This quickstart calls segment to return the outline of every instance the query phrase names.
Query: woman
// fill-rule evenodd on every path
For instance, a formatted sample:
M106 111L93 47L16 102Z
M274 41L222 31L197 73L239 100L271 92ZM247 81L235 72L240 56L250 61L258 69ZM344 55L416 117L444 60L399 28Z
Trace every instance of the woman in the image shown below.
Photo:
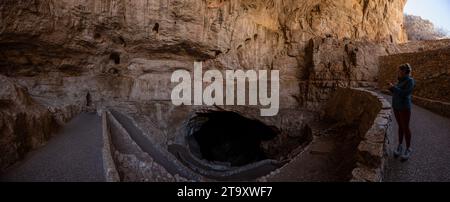
M400 156L402 160L407 161L410 157L412 152L411 145L411 131L409 125L410 120L411 116L412 100L412 93L414 89L415 85L415 80L411 77L412 67L408 64L404 64L399 67L398 76L398 83L395 85L390 83L390 90L393 95L392 105L393 105L394 112L399 128L398 134L399 140L399 144L397 148L394 152L394 155L396 158ZM403 144L404 140L406 140L406 149L404 149Z

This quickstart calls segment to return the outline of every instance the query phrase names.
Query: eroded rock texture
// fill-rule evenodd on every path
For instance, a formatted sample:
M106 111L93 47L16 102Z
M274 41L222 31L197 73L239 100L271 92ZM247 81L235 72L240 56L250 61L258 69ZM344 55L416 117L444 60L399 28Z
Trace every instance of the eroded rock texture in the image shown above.
M46 108L34 102L25 89L16 85L16 84L6 77L0 75L0 154L0 173L9 165L24 157L27 152L32 149L40 146L50 138L52 132L56 130L58 125L51 112Z
M92 88L94 100L98 100L104 89L113 91L108 96L130 97L138 100L167 99L169 94L164 89L168 84L168 76L174 68L192 68L192 60L206 60L210 68L278 69L282 70L284 97L288 106L305 103L297 103L300 91L298 82L310 79L304 73L309 68L306 57L312 52L304 51L312 37L331 37L337 40L348 39L358 40L404 42L406 38L401 25L403 17L402 11L405 1L365 1L347 0L333 1L329 0L321 1L312 0L304 1L292 0L272 1L232 0L228 1L216 0L201 1L193 0L174 0L170 1L152 0L125 1L121 0L97 1L92 0L70 1L35 0L33 1L2 1L1 5L2 19L0 41L2 45L1 58L2 56L1 72L9 76L45 77L38 80L51 80L44 83L57 83L49 90L54 91L70 92L67 96L82 97L83 92L75 96L77 90ZM76 89L63 89L70 84L65 78L77 78L82 81L83 76L95 77L94 81L78 82L81 86ZM343 47L327 47L327 51L344 53ZM111 79L117 84L117 88L111 87ZM367 76L370 81L374 76L371 71ZM45 89L35 89L41 93L49 92Z
M431 21L424 19L423 19L419 16L409 15L405 15L405 26L407 33L409 42L410 41L435 40L444 39L447 35L447 33L443 30L436 27L435 26Z
M392 43L405 42L407 37L403 29L403 10L406 0L201 0L9 0L2 0L0 6L0 73L9 77L14 77L16 82L27 89L33 97L39 97L41 102L54 108L67 109L62 106L85 106L90 99L93 106L106 105L112 101L146 102L170 100L171 87L170 76L175 69L193 69L193 60L203 60L205 68L216 69L279 69L281 77L281 108L316 107L328 98L328 92L339 86L355 86L368 85L376 80L377 56L387 54L385 49L378 43Z

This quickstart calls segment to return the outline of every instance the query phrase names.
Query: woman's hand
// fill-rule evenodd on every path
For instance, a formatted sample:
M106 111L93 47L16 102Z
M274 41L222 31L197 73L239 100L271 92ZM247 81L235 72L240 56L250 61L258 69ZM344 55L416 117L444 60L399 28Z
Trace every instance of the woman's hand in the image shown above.
M389 85L389 88L392 88L396 86L392 83L387 84Z

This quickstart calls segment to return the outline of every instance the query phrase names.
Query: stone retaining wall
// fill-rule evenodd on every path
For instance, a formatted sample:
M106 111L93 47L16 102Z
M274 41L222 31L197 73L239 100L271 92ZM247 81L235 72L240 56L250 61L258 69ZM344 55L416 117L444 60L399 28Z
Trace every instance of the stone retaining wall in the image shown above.
M414 41L406 43L396 45L397 50L389 52L392 54L407 53L412 53L419 52L436 50L444 48L450 47L450 39L443 39L441 40Z
M325 109L327 117L344 124L354 124L359 126L359 133L361 141L357 149L356 160L357 164L355 169L352 172L352 177L351 181L362 182L381 182L383 177L383 173L387 156L387 136L392 118L391 105L380 95L374 92L365 89L345 88L341 88L336 91L330 100Z
M102 154L103 162L104 174L107 182L119 182L120 178L114 162L113 155L112 151L114 151L113 145L111 143L111 136L110 129L107 118L107 114L106 110L101 112L102 122L102 133L103 143Z
M401 64L408 63L412 65L413 69L413 76L416 81L416 88L414 92L414 97L413 102L430 110L445 116L449 117L450 111L449 105L450 101L450 68L449 64L450 58L450 46L436 50L399 54L382 57L380 59L379 82L379 87L382 89L387 89L387 84L390 82L396 82L396 77L398 68Z
M413 99L414 103L423 107L427 109L443 116L450 117L450 102L445 102L429 99L416 96L414 96Z
M141 149L137 143L133 140L128 132L109 110L103 112L103 128L107 127L108 134L104 134L103 164L104 164L105 175L108 181L117 182L121 181L126 182L185 182L187 180L177 174L173 175L169 173L166 169L155 161L155 159Z

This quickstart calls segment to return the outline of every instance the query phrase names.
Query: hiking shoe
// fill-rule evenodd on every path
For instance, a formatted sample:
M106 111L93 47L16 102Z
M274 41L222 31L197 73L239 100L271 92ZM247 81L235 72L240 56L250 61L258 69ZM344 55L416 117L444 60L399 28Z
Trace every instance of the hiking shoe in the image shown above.
M403 154L403 146L401 145L400 144L394 152L394 157L397 158L401 155Z
M408 148L410 149L407 149L403 155L401 157L402 160L405 161L409 160L411 156L412 152L412 149Z

